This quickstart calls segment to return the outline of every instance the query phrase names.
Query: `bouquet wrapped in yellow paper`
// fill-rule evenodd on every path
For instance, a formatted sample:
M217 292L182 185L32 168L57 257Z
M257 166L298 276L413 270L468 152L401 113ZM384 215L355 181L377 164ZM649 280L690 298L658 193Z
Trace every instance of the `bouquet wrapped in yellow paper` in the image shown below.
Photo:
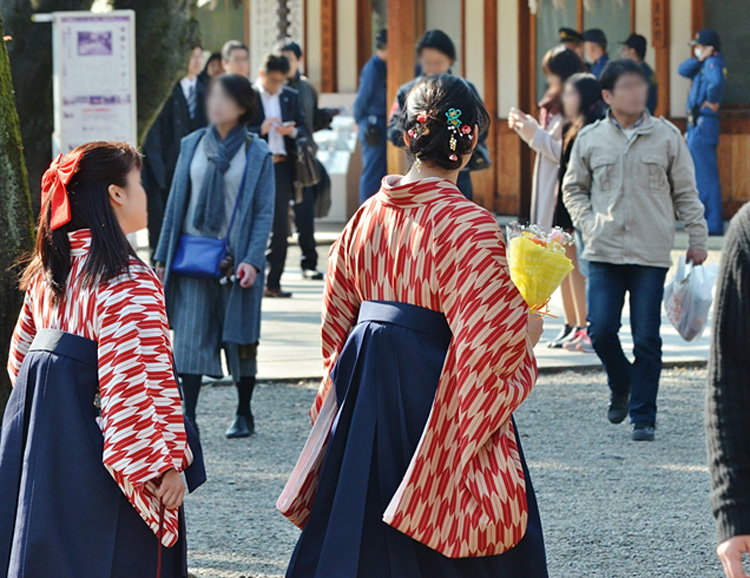
M574 267L571 261L565 254L565 247L575 244L572 236L557 228L547 233L537 226L523 227L517 221L507 226L508 248L508 263L512 280L531 309L536 312L545 313L548 302L554 292Z

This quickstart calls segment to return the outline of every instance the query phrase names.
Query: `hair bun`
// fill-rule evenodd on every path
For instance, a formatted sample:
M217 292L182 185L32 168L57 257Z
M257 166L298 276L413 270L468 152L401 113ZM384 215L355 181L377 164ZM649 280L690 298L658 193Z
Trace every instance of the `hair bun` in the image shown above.
M485 131L490 121L489 115L474 89L464 80L459 77L447 74L427 77L417 83L407 95L404 109L399 120L399 129L410 137L404 148L412 159L419 157L420 161L431 162L448 171L454 171L461 167L463 157L472 152L474 145L474 130Z

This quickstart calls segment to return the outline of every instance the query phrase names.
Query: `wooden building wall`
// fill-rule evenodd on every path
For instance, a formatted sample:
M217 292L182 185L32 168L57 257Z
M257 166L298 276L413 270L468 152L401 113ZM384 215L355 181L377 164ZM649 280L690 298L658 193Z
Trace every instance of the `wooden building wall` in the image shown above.
M461 36L455 40L460 52L459 71L478 86L493 118L489 141L493 164L491 170L473 173L477 202L501 214L525 216L529 211L533 155L506 123L508 108L515 106L532 113L536 112L536 73L540 56L536 50L536 16L530 13L528 0L450 0L461 3ZM659 113L685 129L685 104L689 83L676 74L677 65L690 54L687 42L704 24L704 0L631 0L631 28L649 39L648 61L654 66L659 82ZM307 50L310 57L317 56L317 62L307 64L319 79L321 91L350 91L356 84L355 72L369 56L370 32L364 20L370 0L306 0L308 7L307 24L319 27L319 34L309 33ZM722 115L722 131L719 149L719 165L724 197L725 216L730 217L750 196L750 109L727 106ZM388 8L389 48L392 59L389 63L388 86L389 99L394 97L398 86L412 77L414 68L413 48L425 25L425 5L433 0L390 0ZM389 156L391 171L404 168L403 153L392 147ZM611 53L620 49L615 39L611 39ZM343 34L341 26L352 26L356 29ZM583 0L569 0L581 7ZM538 2L541 6L549 8L549 2Z

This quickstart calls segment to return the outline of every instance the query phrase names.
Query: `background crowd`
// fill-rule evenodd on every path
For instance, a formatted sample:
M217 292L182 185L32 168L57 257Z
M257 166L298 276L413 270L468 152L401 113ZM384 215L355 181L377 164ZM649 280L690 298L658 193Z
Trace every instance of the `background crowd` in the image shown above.
M561 28L560 43L545 54L540 64L547 83L537 118L515 107L508 113L508 125L535 153L530 221L544 229L561 228L577 239L565 249L575 268L561 287L565 324L560 333L547 346L600 356L611 395L606 417L615 425L630 417L633 441L654 441L656 434L659 378L662 366L661 308L665 278L671 261L676 216L688 233L689 247L684 259L698 267L706 260L708 235L724 233L716 153L725 74L720 39L714 31L704 29L694 38L694 56L681 65L680 74L692 79L687 139L666 119L653 117L658 93L654 74L645 61L647 39L635 33L622 42L621 58L611 58L603 31ZM141 174L148 201L148 229L152 264L164 287L185 414L197 428L197 407L202 381L229 373L237 391L237 408L227 438L249 437L255 429L251 403L256 381L262 298L292 298L282 285L291 227L297 228L303 278L320 281L314 223L330 203L330 181L316 155L314 132L328 128L339 110L319 107L317 91L301 71L305 57L298 43L284 38L265 55L258 71L251 71L248 47L233 39L207 60L200 45L193 48L186 73L175 86L144 141ZM385 29L376 38L377 51L363 68L353 110L364 160L358 196L363 205L379 191L394 195L387 181L387 141L411 151L409 175L420 177L423 150L414 147L415 110L409 110L408 97L421 80L441 78L450 85L457 48L442 30L428 30L417 44L415 79L401 86L389 110L386 92L388 41ZM745 494L733 486L732 444L718 434L722 412L736 418L720 387L741 377L741 366L720 334L715 340L710 425L712 455L716 461L714 505L723 540L745 533L745 513L733 507ZM747 296L736 288L745 258L745 229L738 224L733 239L736 262L725 267L718 329L734 326L743 314L733 308ZM475 123L482 130L455 170L456 187L467 200L473 199L472 172L489 168L485 125ZM206 238L223 240L228 252L218 264L220 275L208 279L191 275L196 265L195 241ZM629 362L618 336L626 297L629 301L635 360ZM728 575L737 576L736 555L750 548L750 540L725 546L722 555ZM460 82L458 90L483 110L480 94L470 82ZM739 425L731 424L737 437L744 435Z

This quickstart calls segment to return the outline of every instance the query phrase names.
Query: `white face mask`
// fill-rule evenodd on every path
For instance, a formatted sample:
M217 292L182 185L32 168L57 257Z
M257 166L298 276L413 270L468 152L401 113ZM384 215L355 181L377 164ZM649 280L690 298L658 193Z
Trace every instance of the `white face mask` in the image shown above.
M702 52L700 48L699 47L695 47L694 50L694 54L696 58L700 59L702 54Z

